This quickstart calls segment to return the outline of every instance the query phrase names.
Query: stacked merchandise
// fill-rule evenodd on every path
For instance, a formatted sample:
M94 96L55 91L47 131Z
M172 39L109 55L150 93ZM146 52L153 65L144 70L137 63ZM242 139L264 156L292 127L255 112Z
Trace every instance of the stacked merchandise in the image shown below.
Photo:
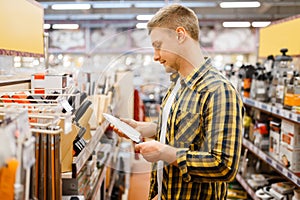
M26 199L30 198L35 199L35 198L42 199L61 199L62 194L61 189L61 132L69 133L67 119L71 119L71 114L68 112L61 112L68 107L64 107L60 102L66 99L63 95L56 91L47 93L43 90L42 94L34 90L33 92L29 89L20 90L16 89L16 91L7 91L5 90L1 91L1 102L3 109L13 109L17 110L22 109L27 113L28 130L34 139L32 150L30 157L34 160L33 165L27 168L28 172L26 174L26 182L29 189L24 191L22 195L15 199ZM23 150L22 161L26 158L25 150ZM65 121L64 128L59 125L61 121ZM64 88L60 87L61 92Z
M268 92L271 79L271 72L272 68L267 68L267 66L262 65L261 67L260 63L257 63L257 64L254 75L252 77L250 92L250 98L255 99L261 102L267 102L269 98L268 97ZM273 58L271 57L269 57L266 62Z
M285 168L288 169L295 174L299 176L299 161L300 155L297 149L297 143L294 137L299 137L300 125L290 122L287 120L282 120L268 115L255 109L247 113L252 115L251 118L254 118L252 125L247 126L249 130L248 138L247 139L264 152L268 153L277 162L276 166L281 169ZM278 175L276 171L267 164L269 161L267 158L266 163L261 161L261 160L252 154L248 155L246 153L247 158L246 161L242 161L241 169L248 185L256 192L256 196L263 199L268 197L269 199L273 198L278 199L291 199L292 197L293 191L298 188L292 182L287 182L282 176Z
M12 91L0 90L2 112L3 114L1 126L7 131L0 131L6 134L12 133L6 137L13 138L15 142L10 142L17 145L12 154L16 154L17 162L13 165L11 170L16 170L19 164L20 172L26 171L24 173L20 173L17 180L7 181L1 181L1 183L5 183L5 187L1 187L5 193L1 193L1 197L9 199L11 195L18 199L62 199L64 192L64 186L61 175L65 172L72 172L73 159L81 155L91 136L88 123L92 113L92 103L88 99L86 94L66 84L66 75L56 75L34 74L31 83L32 89L28 89ZM100 139L100 135L97 140L93 142L94 145L89 155L85 150L85 156L87 161L80 172L82 174L78 179L83 181L88 185L87 189L76 195L82 194L86 198L93 194L87 193L92 191L96 184L101 170L97 164L96 155L92 156L94 146L102 151L97 145ZM11 121L19 121L12 118L7 112L10 110L16 111L21 109L26 113L25 122L19 123L11 123ZM0 180L8 178L5 166L0 172ZM8 132L10 126L17 124L13 130ZM0 150L0 162L2 158L4 150ZM29 128L23 128L27 123ZM28 151L26 146L32 147ZM30 133L25 135L24 130ZM54 81L57 85L53 88ZM20 128L24 131L20 132ZM6 136L1 134L1 137Z
M34 149L35 139L32 135L29 129L28 113L25 109L15 108L5 108L1 107L0 110L0 194L1 198L6 199L23 199L28 196L30 189L30 170L33 166L35 161L34 156Z
M291 122L283 119L281 123L280 142L279 140L280 145L279 149L280 153L279 155L279 159L285 167L289 169L300 176L300 125Z
M241 166L241 170L247 184L255 191L255 195L254 199L292 199L293 194L295 199L299 188L300 166L300 127L299 114L298 110L300 105L299 99L300 95L299 85L300 81L298 67L293 65L293 58L287 54L288 49L281 49L281 55L275 56L270 55L263 64L257 63L255 67L251 65L244 65L239 71L239 85L238 89L244 98L246 109L246 115L244 119L244 125L245 129L244 134L246 150L250 149L251 154L246 154ZM266 156L258 156L260 151ZM273 175L278 172L284 175ZM287 182L284 176L292 181ZM266 162L260 162L261 158Z
M300 100L296 100L300 97L298 93L299 87L298 83L300 79L298 71L292 64L292 57L287 55L287 49L281 49L282 55L276 56L275 59L270 55L263 65L263 67L258 64L252 76L251 83L250 97L260 102L265 102L280 109L288 109L294 111L298 108ZM299 165L300 157L300 125L297 124L284 119L276 118L271 119L269 114L265 115L265 120L258 119L264 115L256 110L254 113L259 113L259 117L253 117L255 118L253 131L255 138L250 138L250 140L262 150L269 150L270 154L279 161L286 167L296 173L300 173ZM251 67L247 67L246 70L241 70L241 72L246 71L250 71ZM245 75L241 78L244 78L244 83L247 78ZM247 97L247 95L244 90L244 96ZM250 137L247 135L247 140ZM246 132L248 134L248 128Z
M242 65L239 70L238 73L238 78L239 76L237 87L239 91L240 91L242 95L246 97L250 97L250 93L251 87L252 78L255 72L255 67L252 65Z

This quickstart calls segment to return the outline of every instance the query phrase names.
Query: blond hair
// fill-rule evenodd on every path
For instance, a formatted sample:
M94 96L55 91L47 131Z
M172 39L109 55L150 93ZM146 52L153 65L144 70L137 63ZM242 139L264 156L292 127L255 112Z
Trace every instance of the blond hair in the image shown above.
M177 4L172 4L172 5L161 8L149 22L148 21L147 27L149 31L150 34L152 30L152 29L158 27L163 28L167 28L172 30L176 30L179 27L184 27L187 32L190 36L192 38L197 41L199 40L199 32L200 32L198 19L195 13L190 9L181 5Z

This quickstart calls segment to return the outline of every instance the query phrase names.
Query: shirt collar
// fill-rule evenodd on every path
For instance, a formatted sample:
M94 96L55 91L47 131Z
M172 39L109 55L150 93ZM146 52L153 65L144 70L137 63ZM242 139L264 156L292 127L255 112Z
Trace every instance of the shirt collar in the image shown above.
M179 74L178 72L175 72L171 74L170 77L170 81L175 84L180 75Z
M184 82L187 86L188 87L192 88L205 73L212 67L211 64L211 59L209 58L207 58L204 63L199 68L195 68L184 80Z

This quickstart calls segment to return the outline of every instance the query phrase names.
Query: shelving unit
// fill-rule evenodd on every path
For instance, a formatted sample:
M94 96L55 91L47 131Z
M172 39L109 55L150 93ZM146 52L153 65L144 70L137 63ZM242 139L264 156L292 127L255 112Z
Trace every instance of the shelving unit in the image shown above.
M270 113L282 118L293 121L293 122L300 123L300 114L298 114L288 110L276 107L266 103L257 101L249 98L244 97L243 100L246 105L262 110L262 111Z
M91 140L89 141L87 145L73 161L72 166L72 177L75 178L76 178L78 173L82 168L88 159L95 148L100 139L103 135L105 131L109 124L107 121L104 121L97 129Z
M96 186L93 191L93 195L92 193L91 198L92 200L94 199L98 199L97 194L99 194L95 191L100 191L100 195L99 193L100 197L101 195L100 199L105 199L105 195L106 191L104 182L105 182L106 177L106 173L107 169L106 166L103 166L100 172L97 182ZM110 162L111 158L111 156L109 156L106 161L107 163Z
M264 161L265 161L282 175L286 178L291 181L299 187L300 187L300 178L291 171L287 169L280 163L276 160L270 156L265 152L261 150L248 140L247 139L243 139L243 146L248 149L258 157Z
M236 179L242 186L252 198L254 200L260 200L260 198L258 198L255 194L254 190L249 186L244 178L238 173L236 176Z
M278 172L284 177L288 180L292 182L299 187L300 187L300 177L299 177L294 173L290 170L285 167L278 161L268 154L268 152L263 151L252 143L252 142L244 138L243 139L243 146L251 151L255 156L264 161ZM245 105L249 106L253 108L258 109L262 111L270 114L282 119L286 119L291 121L295 123L300 123L300 114L295 113L291 111L276 107L266 103L257 101L250 98L248 98L244 97L243 100ZM255 191L249 186L244 178L239 174L236 175L236 180L240 183L250 196L255 200L259 200L261 198L259 198L255 195Z

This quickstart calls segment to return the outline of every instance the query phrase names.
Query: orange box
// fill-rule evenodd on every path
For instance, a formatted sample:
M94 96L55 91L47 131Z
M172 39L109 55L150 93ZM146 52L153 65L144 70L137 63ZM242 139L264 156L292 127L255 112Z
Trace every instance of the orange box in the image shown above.
M300 94L296 94L286 93L284 99L284 105L291 106L300 106Z

